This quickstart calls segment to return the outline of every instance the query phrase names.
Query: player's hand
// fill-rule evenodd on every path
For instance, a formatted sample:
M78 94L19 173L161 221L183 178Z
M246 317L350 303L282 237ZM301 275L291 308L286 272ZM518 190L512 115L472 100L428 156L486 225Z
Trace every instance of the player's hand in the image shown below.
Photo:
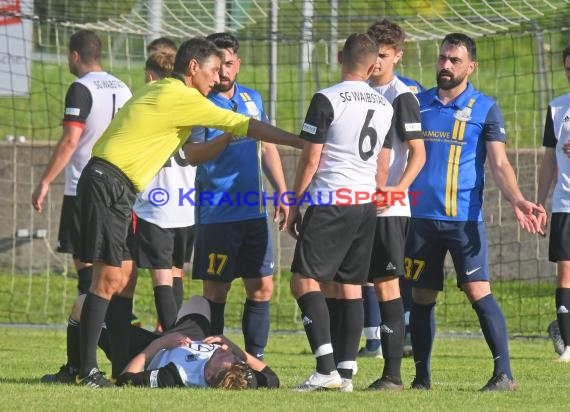
M302 216L297 205L291 207L289 211L289 215L287 225L287 231L294 239L298 239L299 232L302 222Z
M393 186L385 186L377 189L376 194L375 205L376 203L377 214L381 214L387 211L390 207L392 203L393 194L399 190Z
M281 203L282 193L279 193L279 198L276 203L274 213L273 222L278 224L279 231L283 231L286 230L289 216L289 206L285 204Z
M534 234L539 234L544 236L544 228L547 222L547 214L543 206L523 199L516 201L513 205L516 217L521 228L522 229Z
M43 203L46 197L49 190L49 184L40 182L33 192L32 197L32 204L35 210L41 213L43 210Z
M188 345L193 342L189 337L177 332L172 333L168 333L159 338L161 341L161 347L165 349L169 349Z
M205 343L214 344L214 343L222 345L228 345L228 347L231 343L228 338L227 338L223 335L212 335L214 336L209 336L201 340Z

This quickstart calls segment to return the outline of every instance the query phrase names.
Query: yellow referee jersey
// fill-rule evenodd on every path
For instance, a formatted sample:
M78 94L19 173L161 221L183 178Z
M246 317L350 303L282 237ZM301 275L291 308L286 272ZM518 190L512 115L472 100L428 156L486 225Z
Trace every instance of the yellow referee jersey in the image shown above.
M145 85L122 107L93 148L92 155L104 159L119 168L132 182L137 192L143 190L169 158L188 139L192 127L197 126L209 127L227 131L242 136L247 134L250 119L243 115L217 107L194 88L188 88L180 79L166 78Z

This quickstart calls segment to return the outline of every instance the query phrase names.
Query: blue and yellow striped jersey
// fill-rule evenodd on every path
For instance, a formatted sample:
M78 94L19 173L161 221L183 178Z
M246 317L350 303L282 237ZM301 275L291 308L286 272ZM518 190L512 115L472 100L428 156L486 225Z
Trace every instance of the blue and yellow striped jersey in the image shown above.
M484 166L486 155L486 142L491 141L505 142L505 132L501 112L493 99L474 89L470 83L467 88L451 104L445 105L437 98L437 87L418 94L422 127L426 150L426 163L409 190L419 192L411 209L412 217L456 221L483 221L482 209L484 180Z
M263 201L263 177L261 161L261 142L246 136L234 136L226 148L216 157L210 161L202 163L197 166L195 185L196 189L196 223L216 223L229 222L253 219L267 216L266 205L274 205L273 200ZM230 110L264 122L268 122L260 94L255 90L242 86L236 82L233 99L229 99L213 91L208 97L216 106ZM223 132L219 130L207 128L200 130L193 130L190 141L197 142L209 141Z

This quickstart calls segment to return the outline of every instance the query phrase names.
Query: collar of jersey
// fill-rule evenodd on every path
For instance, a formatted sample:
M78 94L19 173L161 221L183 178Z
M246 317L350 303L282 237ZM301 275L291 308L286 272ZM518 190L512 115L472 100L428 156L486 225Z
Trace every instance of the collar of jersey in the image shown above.
M437 94L438 87L433 88L431 92L432 93L431 100L431 105L436 104L441 106L454 107L460 110L465 108L468 104L471 97L474 91L474 89L471 83L468 83L466 88L454 101L447 105L444 105L439 98Z

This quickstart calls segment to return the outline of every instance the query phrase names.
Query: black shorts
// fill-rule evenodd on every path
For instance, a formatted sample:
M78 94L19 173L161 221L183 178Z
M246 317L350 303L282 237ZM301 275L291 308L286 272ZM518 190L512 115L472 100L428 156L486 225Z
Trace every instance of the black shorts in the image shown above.
M376 227L368 280L371 282L375 279L405 275L405 250L406 238L409 227L410 218L403 216L391 216L389 217L377 217L376 222Z
M550 226L549 249L549 259L551 262L566 261L570 261L570 213L552 213L551 217Z
M80 261L88 263L103 262L112 266L120 267L123 260L130 260L132 255L129 248L128 239L132 221L132 209L136 196L135 189L129 179L115 166L99 158L90 158L90 160L83 170L78 182L77 197L80 209L80 228L81 238L79 254Z
M136 217L135 241L134 245L133 256L138 268L159 269L171 269L173 266L182 269L185 263L190 261L194 244L194 234L195 230L194 226L174 228L162 228L157 225L140 218Z
M74 258L78 257L80 241L79 229L80 225L80 212L76 196L64 195L62 203L58 237L57 252L72 254Z
M361 285L366 283L368 275L375 229L376 209L375 204L369 204L341 206L337 205L317 206L310 206L305 213L296 245L291 271L324 282L337 281L341 283Z

